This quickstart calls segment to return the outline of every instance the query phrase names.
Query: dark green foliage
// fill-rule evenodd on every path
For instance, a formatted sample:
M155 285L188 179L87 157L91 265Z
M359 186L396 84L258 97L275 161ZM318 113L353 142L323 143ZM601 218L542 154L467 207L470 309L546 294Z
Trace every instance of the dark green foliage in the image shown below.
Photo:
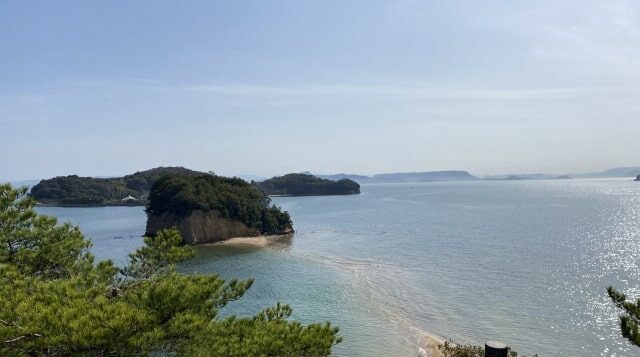
M480 346L466 345L458 345L445 341L445 343L438 346L439 351L446 357L484 357L484 348Z
M169 174L192 175L202 175L202 173L179 167L161 167L143 171L117 178L102 178L80 177L74 175L43 180L32 188L30 196L42 203L49 204L72 205L115 205L132 204L132 202L122 202L122 199L130 195L139 200L133 204L144 204L151 187L159 178Z
M270 199L256 188L241 179L207 175L195 176L186 176L170 175L161 178L152 186L146 211L148 215L160 215L164 213L169 213L184 217L197 210L216 210L224 217L239 220L249 227L257 230L261 233L272 234L284 233L291 230L292 224L289 214L272 205Z
M607 288L608 294L617 307L624 311L620 318L620 324L621 334L635 345L640 347L640 298L635 301L627 301L626 295L618 291L611 286Z
M183 274L176 272L175 265L193 256L193 248L180 245L182 239L177 230L162 230L153 238L145 238L145 246L133 253L127 266L117 269L110 260L96 263L88 250L90 242L84 239L78 228L67 225L58 226L55 219L37 215L33 210L36 201L25 196L25 190L14 190L8 185L0 185L0 356L105 356L329 356L334 344L339 343L338 329L327 323L304 326L297 322L288 320L292 310L287 306L278 304L254 316L219 318L219 310L229 302L239 299L250 287L253 281L225 281L216 275Z
M254 184L267 195L290 195L294 196L315 195L335 195L360 194L360 185L354 181L349 179L341 179L337 181L319 178L309 174L299 174L293 173L277 177Z
M80 263L87 263L91 261L88 251L90 243L85 240L78 228L67 224L57 226L55 218L37 215L32 208L35 203L32 199L26 198L26 189L13 189L8 185L0 185L0 266L8 264L21 274L46 278L53 278L68 277L77 272Z
M445 340L444 344L438 346L439 351L446 357L484 357L484 346L464 345L458 345ZM517 357L518 353L514 351L509 350L509 357ZM532 356L533 357L537 357L537 354Z

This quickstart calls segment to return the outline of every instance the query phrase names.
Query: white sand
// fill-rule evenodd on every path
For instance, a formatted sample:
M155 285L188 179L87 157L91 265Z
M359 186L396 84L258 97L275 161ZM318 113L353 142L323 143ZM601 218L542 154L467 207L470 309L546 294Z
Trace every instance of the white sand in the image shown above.
M443 357L444 355L438 350L438 345L444 344L445 340L437 336L431 334L425 333L422 337L420 341L420 345L423 346L420 350L420 356L431 357Z
M259 247L263 247L273 243L275 243L282 239L289 238L291 237L291 233L286 235L269 235L265 236L243 237L236 237L221 241L210 243L213 245L245 245Z

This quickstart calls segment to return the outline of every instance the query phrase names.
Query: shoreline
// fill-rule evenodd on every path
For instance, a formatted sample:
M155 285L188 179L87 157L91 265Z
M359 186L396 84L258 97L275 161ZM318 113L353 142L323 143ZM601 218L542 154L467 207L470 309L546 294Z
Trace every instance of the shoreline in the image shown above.
M343 196L358 195L362 193L358 192L356 193L348 193L338 194L340 193L334 194L272 194L266 196L270 197L310 197L331 196Z
M264 247L271 244L276 243L284 239L290 239L293 235L293 233L287 233L289 234L269 235L252 236L242 237L234 237L219 241L195 245L198 246L245 246L260 247Z
M430 357L444 357L444 355L438 348L438 346L444 344L446 340L436 335L423 331L419 341L419 356Z
M143 207L146 205L143 203L119 204L74 204L52 203L48 203L36 202L36 207L49 207L72 208L91 208L114 207Z

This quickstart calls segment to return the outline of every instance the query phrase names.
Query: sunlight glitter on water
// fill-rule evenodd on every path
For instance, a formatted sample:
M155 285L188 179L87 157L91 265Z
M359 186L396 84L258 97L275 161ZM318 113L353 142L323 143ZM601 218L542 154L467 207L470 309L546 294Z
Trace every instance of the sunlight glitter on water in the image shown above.
M625 180L564 180L552 181L423 183L415 184L363 185L361 196L281 197L273 200L291 212L297 232L292 240L265 248L199 247L197 259L182 267L186 270L220 274L228 278L255 278L255 284L241 301L230 305L225 313L252 314L279 301L292 304L295 318L308 322L329 320L340 326L345 341L334 349L337 356L414 356L418 354L422 339L428 332L464 343L480 344L489 339L503 340L520 352L545 356L631 356L638 351L619 335L617 311L606 295L605 287L612 284L631 296L640 296L640 184ZM94 240L94 250L100 256L123 260L127 253L140 244L145 222L143 209L120 208L92 209L39 208L45 213L57 215L80 225L84 232Z

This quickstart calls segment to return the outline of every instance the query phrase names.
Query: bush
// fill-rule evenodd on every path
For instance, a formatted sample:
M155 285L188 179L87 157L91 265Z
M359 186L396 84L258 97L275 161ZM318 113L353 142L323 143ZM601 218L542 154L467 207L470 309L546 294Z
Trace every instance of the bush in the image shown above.
M445 341L445 343L438 346L439 351L446 357L484 357L484 346L466 345L458 345L448 341ZM518 352L509 350L509 357L518 357ZM532 356L533 357L537 357L537 354Z
M627 296L610 286L606 289L609 296L618 308L624 312L620 316L620 329L622 336L628 339L632 343L637 346L640 346L640 298L636 299L636 301L627 300Z

